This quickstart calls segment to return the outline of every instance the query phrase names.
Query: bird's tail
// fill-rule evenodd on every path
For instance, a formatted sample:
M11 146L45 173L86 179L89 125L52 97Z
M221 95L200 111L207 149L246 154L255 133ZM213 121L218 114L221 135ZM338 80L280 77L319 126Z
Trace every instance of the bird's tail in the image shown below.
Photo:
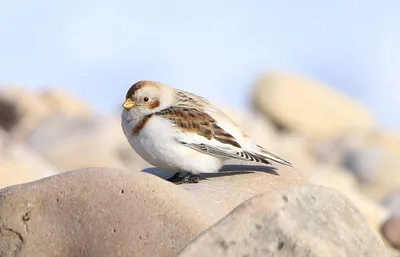
M257 144L258 151L251 151L251 153L261 159L265 160L266 162L271 161L272 161L288 166L293 167L293 165L289 162L276 155L271 153L264 148L258 145Z

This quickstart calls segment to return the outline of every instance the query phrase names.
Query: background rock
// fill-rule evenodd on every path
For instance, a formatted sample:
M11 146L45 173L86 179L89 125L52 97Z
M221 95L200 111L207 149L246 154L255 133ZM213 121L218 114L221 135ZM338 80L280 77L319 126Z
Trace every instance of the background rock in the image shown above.
M344 165L347 169L355 174L360 181L360 191L377 201L381 199L386 195L400 186L400 158L397 157L390 152L384 149L376 147L366 147L348 152L344 154Z
M24 87L18 86L7 86L0 89L0 103L2 102L11 105L18 117L18 123L10 130L9 145L13 142L19 142L25 138L42 120L48 117L62 113L74 117L90 117L93 113L90 107L83 100L79 99L68 92L58 89L51 88L40 93L31 91ZM9 116L9 111L7 113Z
M397 190L390 193L384 198L381 201L381 202L390 212L392 217L393 216L399 218L400 218L400 189Z
M3 98L0 97L0 129L4 129L6 132L10 132L18 123L20 119L20 114L19 114L16 106L10 100Z
M400 218L398 217L393 217L389 219L382 225L382 226L381 230L382 234L385 238L394 248L399 249L400 249Z
M371 230L364 218L353 204L342 194L337 191L318 186L304 186L287 190L266 193L248 200L237 208L225 218L203 233L186 247L178 256L183 257L208 256L337 256L367 256L376 257L388 255L379 236Z
M309 177L309 181L313 184L332 188L346 195L366 218L369 224L375 231L379 231L382 224L390 215L389 211L378 203L359 192L359 186L355 177L349 172L341 168L333 166L320 165L316 167Z
M7 188L0 191L0 238L1 256L29 257L56 256L174 256L189 242L218 219L221 214L187 192L180 188L149 174L109 169L83 169L64 173L30 183Z
M314 138L318 138L335 137L350 131L360 131L371 130L374 126L374 119L365 108L353 100L341 94L322 84L301 76L293 74L275 73L263 75L257 82L253 92L253 104L269 118L281 128L300 132L309 137Z
M0 129L0 188L2 188L11 185L33 181L38 179L56 174L58 172L57 168L52 165L39 154L23 144L15 144L7 146L7 149L2 147L8 136L6 132Z
M57 115L49 118L40 123L32 133L27 136L27 144L28 144L61 170L70 170L85 167L89 167L94 166L99 167L128 168L135 170L146 168L150 165L139 157L129 145L122 131L119 119L112 117L77 118L66 115Z
M70 116L75 117L92 117L94 114L94 109L81 99L73 95L69 92L60 88L48 88L38 94L38 98L45 103L47 107L51 110L53 114L63 113Z

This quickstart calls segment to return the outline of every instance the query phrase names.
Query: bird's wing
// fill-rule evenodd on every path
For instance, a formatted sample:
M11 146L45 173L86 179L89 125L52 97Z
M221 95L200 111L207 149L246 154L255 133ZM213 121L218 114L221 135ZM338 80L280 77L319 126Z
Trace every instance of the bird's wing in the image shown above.
M175 136L176 141L186 146L201 152L223 158L230 158L261 163L270 164L268 156L264 156L247 150L242 147L237 139L220 126L217 121L209 114L197 108L173 106L155 113L158 116L167 119L177 128L177 132Z

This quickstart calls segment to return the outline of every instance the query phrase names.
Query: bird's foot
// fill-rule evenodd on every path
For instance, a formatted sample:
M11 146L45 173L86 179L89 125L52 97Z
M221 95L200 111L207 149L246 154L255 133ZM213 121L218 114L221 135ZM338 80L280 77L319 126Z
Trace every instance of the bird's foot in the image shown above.
M188 172L184 177L180 177L180 172L177 172L171 177L166 180L168 181L176 184L191 183L198 183L200 180L200 175L195 173Z
M173 176L167 179L167 181L174 183L175 183L179 182L183 179L181 178L180 177L181 172L176 172Z

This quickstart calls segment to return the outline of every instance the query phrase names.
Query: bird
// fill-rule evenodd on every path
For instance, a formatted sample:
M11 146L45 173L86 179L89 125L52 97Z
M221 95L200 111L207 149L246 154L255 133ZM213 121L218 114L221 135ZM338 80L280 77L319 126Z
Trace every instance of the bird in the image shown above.
M121 122L122 130L130 145L137 154L146 161L157 168L173 173L175 174L167 180L176 184L187 183L198 183L200 179L200 173L218 173L226 160L234 159L269 165L273 162L292 167L291 163L268 151L256 142L237 125L234 121L205 98L195 94L175 88L157 81L149 80L140 80L132 85L127 91L122 105ZM186 174L181 178L182 173Z

